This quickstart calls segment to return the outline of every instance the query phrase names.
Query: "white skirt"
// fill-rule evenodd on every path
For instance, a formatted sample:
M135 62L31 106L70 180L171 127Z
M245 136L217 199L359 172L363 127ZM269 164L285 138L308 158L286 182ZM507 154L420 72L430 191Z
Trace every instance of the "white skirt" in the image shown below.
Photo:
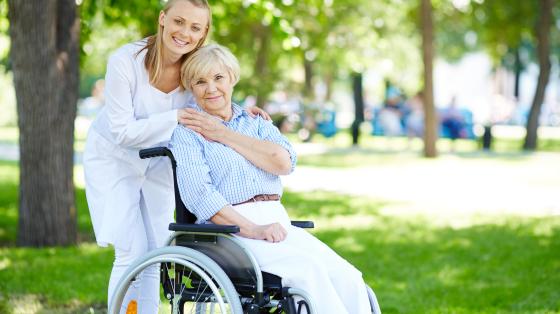
M282 283L284 287L292 287L304 290L313 298L318 313L325 314L360 314L371 313L367 292L360 272L326 245L305 230L291 225L289 217L283 205L278 201L262 201L233 206L236 211L254 223L263 225L277 222L284 226L288 234L284 241L277 243L272 243L262 240L250 239L238 236L255 256L262 270L282 277Z

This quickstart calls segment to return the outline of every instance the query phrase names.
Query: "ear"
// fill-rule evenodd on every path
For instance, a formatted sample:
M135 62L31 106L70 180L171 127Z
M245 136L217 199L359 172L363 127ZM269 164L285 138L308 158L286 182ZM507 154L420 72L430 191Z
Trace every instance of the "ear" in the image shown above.
M159 17L158 22L159 20L159 24L162 28L164 25L165 12L163 10L161 11L160 12Z

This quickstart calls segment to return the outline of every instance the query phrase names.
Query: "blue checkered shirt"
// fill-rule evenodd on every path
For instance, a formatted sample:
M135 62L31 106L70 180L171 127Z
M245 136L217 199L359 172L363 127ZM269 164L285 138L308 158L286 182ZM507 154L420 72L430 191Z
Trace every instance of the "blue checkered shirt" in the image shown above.
M247 200L256 195L263 194L282 194L282 185L279 177L257 167L231 148L218 142L212 142L205 139L199 134L179 124L175 130L169 144L177 162L177 175L179 190L184 204L197 218L197 223L204 223L224 207L229 204L236 204ZM233 114L231 120L222 122L227 127L239 133L255 138L275 143L286 149L290 153L292 172L296 163L296 154L291 145L288 141L271 122L260 117L252 118L238 105L232 104Z

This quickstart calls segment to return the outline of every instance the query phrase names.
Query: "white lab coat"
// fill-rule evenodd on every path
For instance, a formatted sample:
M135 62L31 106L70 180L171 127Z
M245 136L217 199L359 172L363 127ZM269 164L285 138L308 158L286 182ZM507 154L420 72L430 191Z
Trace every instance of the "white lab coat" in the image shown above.
M83 158L86 186L86 195L97 242L101 247L112 243L115 247L125 250L130 248L132 234L131 229L141 219L139 206L146 206L159 247L165 238L168 224L173 221L174 200L172 175L169 161L165 158L140 159L138 153L140 149L158 146L166 146L177 123L177 109L189 106L193 101L192 95L188 92L177 89L169 93L164 93L151 85L144 64L145 50L136 55L146 42L141 41L123 46L110 57L105 78L105 104L89 130Z

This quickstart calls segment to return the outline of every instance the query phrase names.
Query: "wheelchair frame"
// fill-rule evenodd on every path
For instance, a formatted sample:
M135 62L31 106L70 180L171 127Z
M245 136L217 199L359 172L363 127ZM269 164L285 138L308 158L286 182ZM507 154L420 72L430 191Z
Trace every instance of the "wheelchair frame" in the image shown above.
M166 242L166 246L152 251L141 257L131 265L117 285L109 309L109 313L118 314L128 287L145 268L160 264L160 280L165 296L170 302L172 313L182 313L185 302L196 300L196 313L208 313L207 305L210 304L210 314L218 306L222 312L237 314L280 313L299 314L305 306L309 314L316 314L316 308L310 296L304 290L282 286L280 277L262 272L255 257L244 244L231 234L239 232L239 226L230 225L195 224L196 218L185 206L181 199L178 187L176 171L177 164L172 152L163 146L141 150L139 154L142 159L156 157L169 157L172 166L176 209L176 223L169 224L169 230L173 231ZM376 298L371 288L367 287L373 313L380 313ZM292 225L303 228L314 228L312 221L292 221ZM194 271L194 279L181 279L185 268L190 269L189 278ZM296 306L294 296L302 299ZM208 292L204 293L209 286L213 296ZM177 294L175 290L176 286L182 290ZM201 287L205 287L200 296L198 294ZM196 296L192 292L196 288Z

